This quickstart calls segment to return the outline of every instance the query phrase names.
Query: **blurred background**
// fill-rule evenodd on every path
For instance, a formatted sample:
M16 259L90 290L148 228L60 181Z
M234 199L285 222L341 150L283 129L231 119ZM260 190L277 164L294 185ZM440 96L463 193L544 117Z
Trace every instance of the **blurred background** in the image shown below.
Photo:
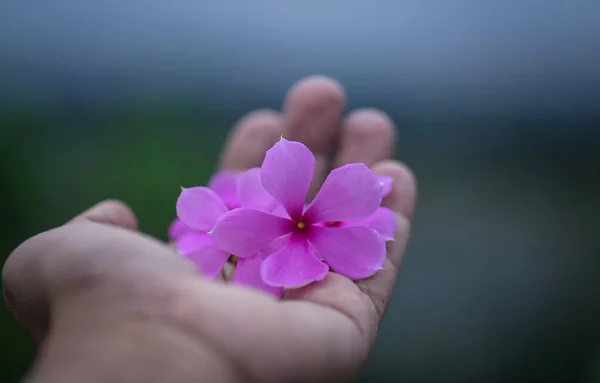
M101 199L119 198L134 208L144 231L165 239L180 185L205 184L216 163L218 150L233 122L254 108L280 108L286 88L308 74L330 75L346 86L350 109L364 106L381 108L392 116L400 129L397 157L412 167L419 181L420 199L413 235L392 305L371 358L358 381L363 382L463 382L467 381L600 382L600 74L600 2L580 0L488 0L316 1L291 2L224 0L219 2L174 0L36 1L2 0L0 6L0 256L5 257L27 237L61 224ZM16 382L32 362L33 348L5 311L0 312L0 382Z

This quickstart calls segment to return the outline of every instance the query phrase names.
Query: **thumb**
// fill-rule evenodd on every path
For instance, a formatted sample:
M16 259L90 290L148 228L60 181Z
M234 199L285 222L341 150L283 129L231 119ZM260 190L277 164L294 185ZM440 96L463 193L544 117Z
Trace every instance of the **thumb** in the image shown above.
M115 226L136 231L138 230L137 221L135 214L132 211L127 205L120 201L114 200L107 200L99 203L89 209L78 215L70 221L68 223L78 222L84 220Z
M4 265L2 272L4 300L8 310L36 344L40 344L45 336L49 326L49 287L46 280L45 270L49 264L58 260L44 257L52 249L40 249L40 245L33 246L32 242L38 244L42 235L38 235L20 246L13 252ZM130 230L137 231L137 221L133 212L121 201L108 200L99 203L70 220L66 226L78 222L87 221L114 226Z

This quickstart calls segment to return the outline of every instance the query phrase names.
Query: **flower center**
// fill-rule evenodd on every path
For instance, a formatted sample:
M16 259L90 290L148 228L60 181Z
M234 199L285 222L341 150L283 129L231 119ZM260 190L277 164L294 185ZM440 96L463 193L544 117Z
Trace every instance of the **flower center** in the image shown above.
M296 227L301 230L305 228L305 223L301 221L300 221L296 223Z

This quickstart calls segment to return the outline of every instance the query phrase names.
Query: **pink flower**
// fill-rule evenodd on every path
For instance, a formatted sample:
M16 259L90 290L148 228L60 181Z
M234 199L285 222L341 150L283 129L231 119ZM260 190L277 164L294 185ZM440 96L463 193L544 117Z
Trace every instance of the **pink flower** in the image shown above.
M385 197L391 192L393 180L392 177L388 176L379 176L378 179L380 182L382 186L382 196Z
M257 289L278 297L282 296L283 290L281 287L267 285L261 276L261 267L266 257L281 247L277 242L274 242L270 248L266 248L246 256L238 254L238 259L233 279L233 283ZM247 208L252 208L267 212L272 212L277 206L277 201L263 188L261 180L261 172L260 168L254 168L247 171L241 175L238 181L238 196L242 207Z
M271 286L265 283L261 275L261 267L267 255L262 252L258 252L253 255L248 257L238 259L238 260L233 278L233 283L238 285L245 286L264 292L276 297L281 297L283 293L283 289L281 287Z
M238 172L228 171L219 171L209 180L208 187L214 191L222 200L225 205L230 209L240 207L240 203L237 194L237 180L239 176ZM178 218L176 218L169 227L168 234L170 240L175 241L184 234L192 230Z
M223 201L229 210L240 207L240 201L237 194L238 180L240 176L239 172L225 170L215 173L208 182L208 187L214 191Z
M260 186L260 172L253 169L241 175L235 175L235 178L218 173L211 181L211 188L201 187L183 189L177 202L177 213L181 224L185 229L178 228L174 223L175 230L186 230L180 233L175 242L178 253L192 262L207 278L214 278L220 273L231 254L218 248L214 240L207 232L213 228L218 218L229 210L242 204L267 210L275 206L275 200ZM265 256L262 252L256 252L252 254L237 254L238 260L234 276L234 283L252 287L266 292L275 296L281 296L282 290L265 284L260 277L260 266ZM238 183L244 186L244 192L238 196Z
M328 265L336 272L354 280L370 277L381 269L384 263L386 251L384 239L373 229L363 226L325 227L321 224L328 222L353 222L367 219L377 211L382 201L383 185L364 164L349 164L334 170L330 173L313 202L306 209L304 206L315 168L315 158L307 147L299 143L282 139L266 153L261 172L262 186L285 210L285 214L264 211L259 208L244 207L230 211L219 218L211 234L220 248L234 254L252 254L272 246L275 241L283 239L285 243L282 248L267 256L261 267L261 275L264 282L271 286L298 287L323 279L329 271Z
M396 218L393 212L389 209L384 207L380 207L369 217L363 220L346 222L341 221L329 222L324 223L323 226L330 227L359 226L364 226L369 227L377 232L386 242L394 240L394 236L396 228ZM391 192L392 182L392 178L388 176L382 176L378 178L383 188L382 197L386 197Z
M174 219L168 230L168 236L171 241L175 241L180 237L191 230L191 229L184 224L179 218L175 218L177 219Z
M208 232L213 229L219 217L229 211L222 199L212 190L206 187L195 187L191 188L183 188L177 202L176 208L179 219L187 229L175 239L175 246L178 253L193 263L199 271L208 278L214 278L218 275L229 258L231 254L220 249Z

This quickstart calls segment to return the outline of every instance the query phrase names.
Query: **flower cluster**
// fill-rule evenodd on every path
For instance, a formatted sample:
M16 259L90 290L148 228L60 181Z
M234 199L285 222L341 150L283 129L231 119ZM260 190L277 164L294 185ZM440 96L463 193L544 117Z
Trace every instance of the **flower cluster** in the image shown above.
M219 274L231 256L238 257L233 282L255 288L280 297L283 288L297 288L323 279L330 270L354 280L369 278L384 266L386 251L385 242L393 239L395 228L395 216L389 209L380 206L382 199L391 189L391 177L377 177L363 164L350 164L332 170L311 204L305 204L315 169L315 158L308 148L300 143L282 139L266 153L262 168L254 168L240 174L227 171L217 173L210 181L208 187L182 188L176 207L178 217L168 232L179 254L188 259L207 277L214 278Z

